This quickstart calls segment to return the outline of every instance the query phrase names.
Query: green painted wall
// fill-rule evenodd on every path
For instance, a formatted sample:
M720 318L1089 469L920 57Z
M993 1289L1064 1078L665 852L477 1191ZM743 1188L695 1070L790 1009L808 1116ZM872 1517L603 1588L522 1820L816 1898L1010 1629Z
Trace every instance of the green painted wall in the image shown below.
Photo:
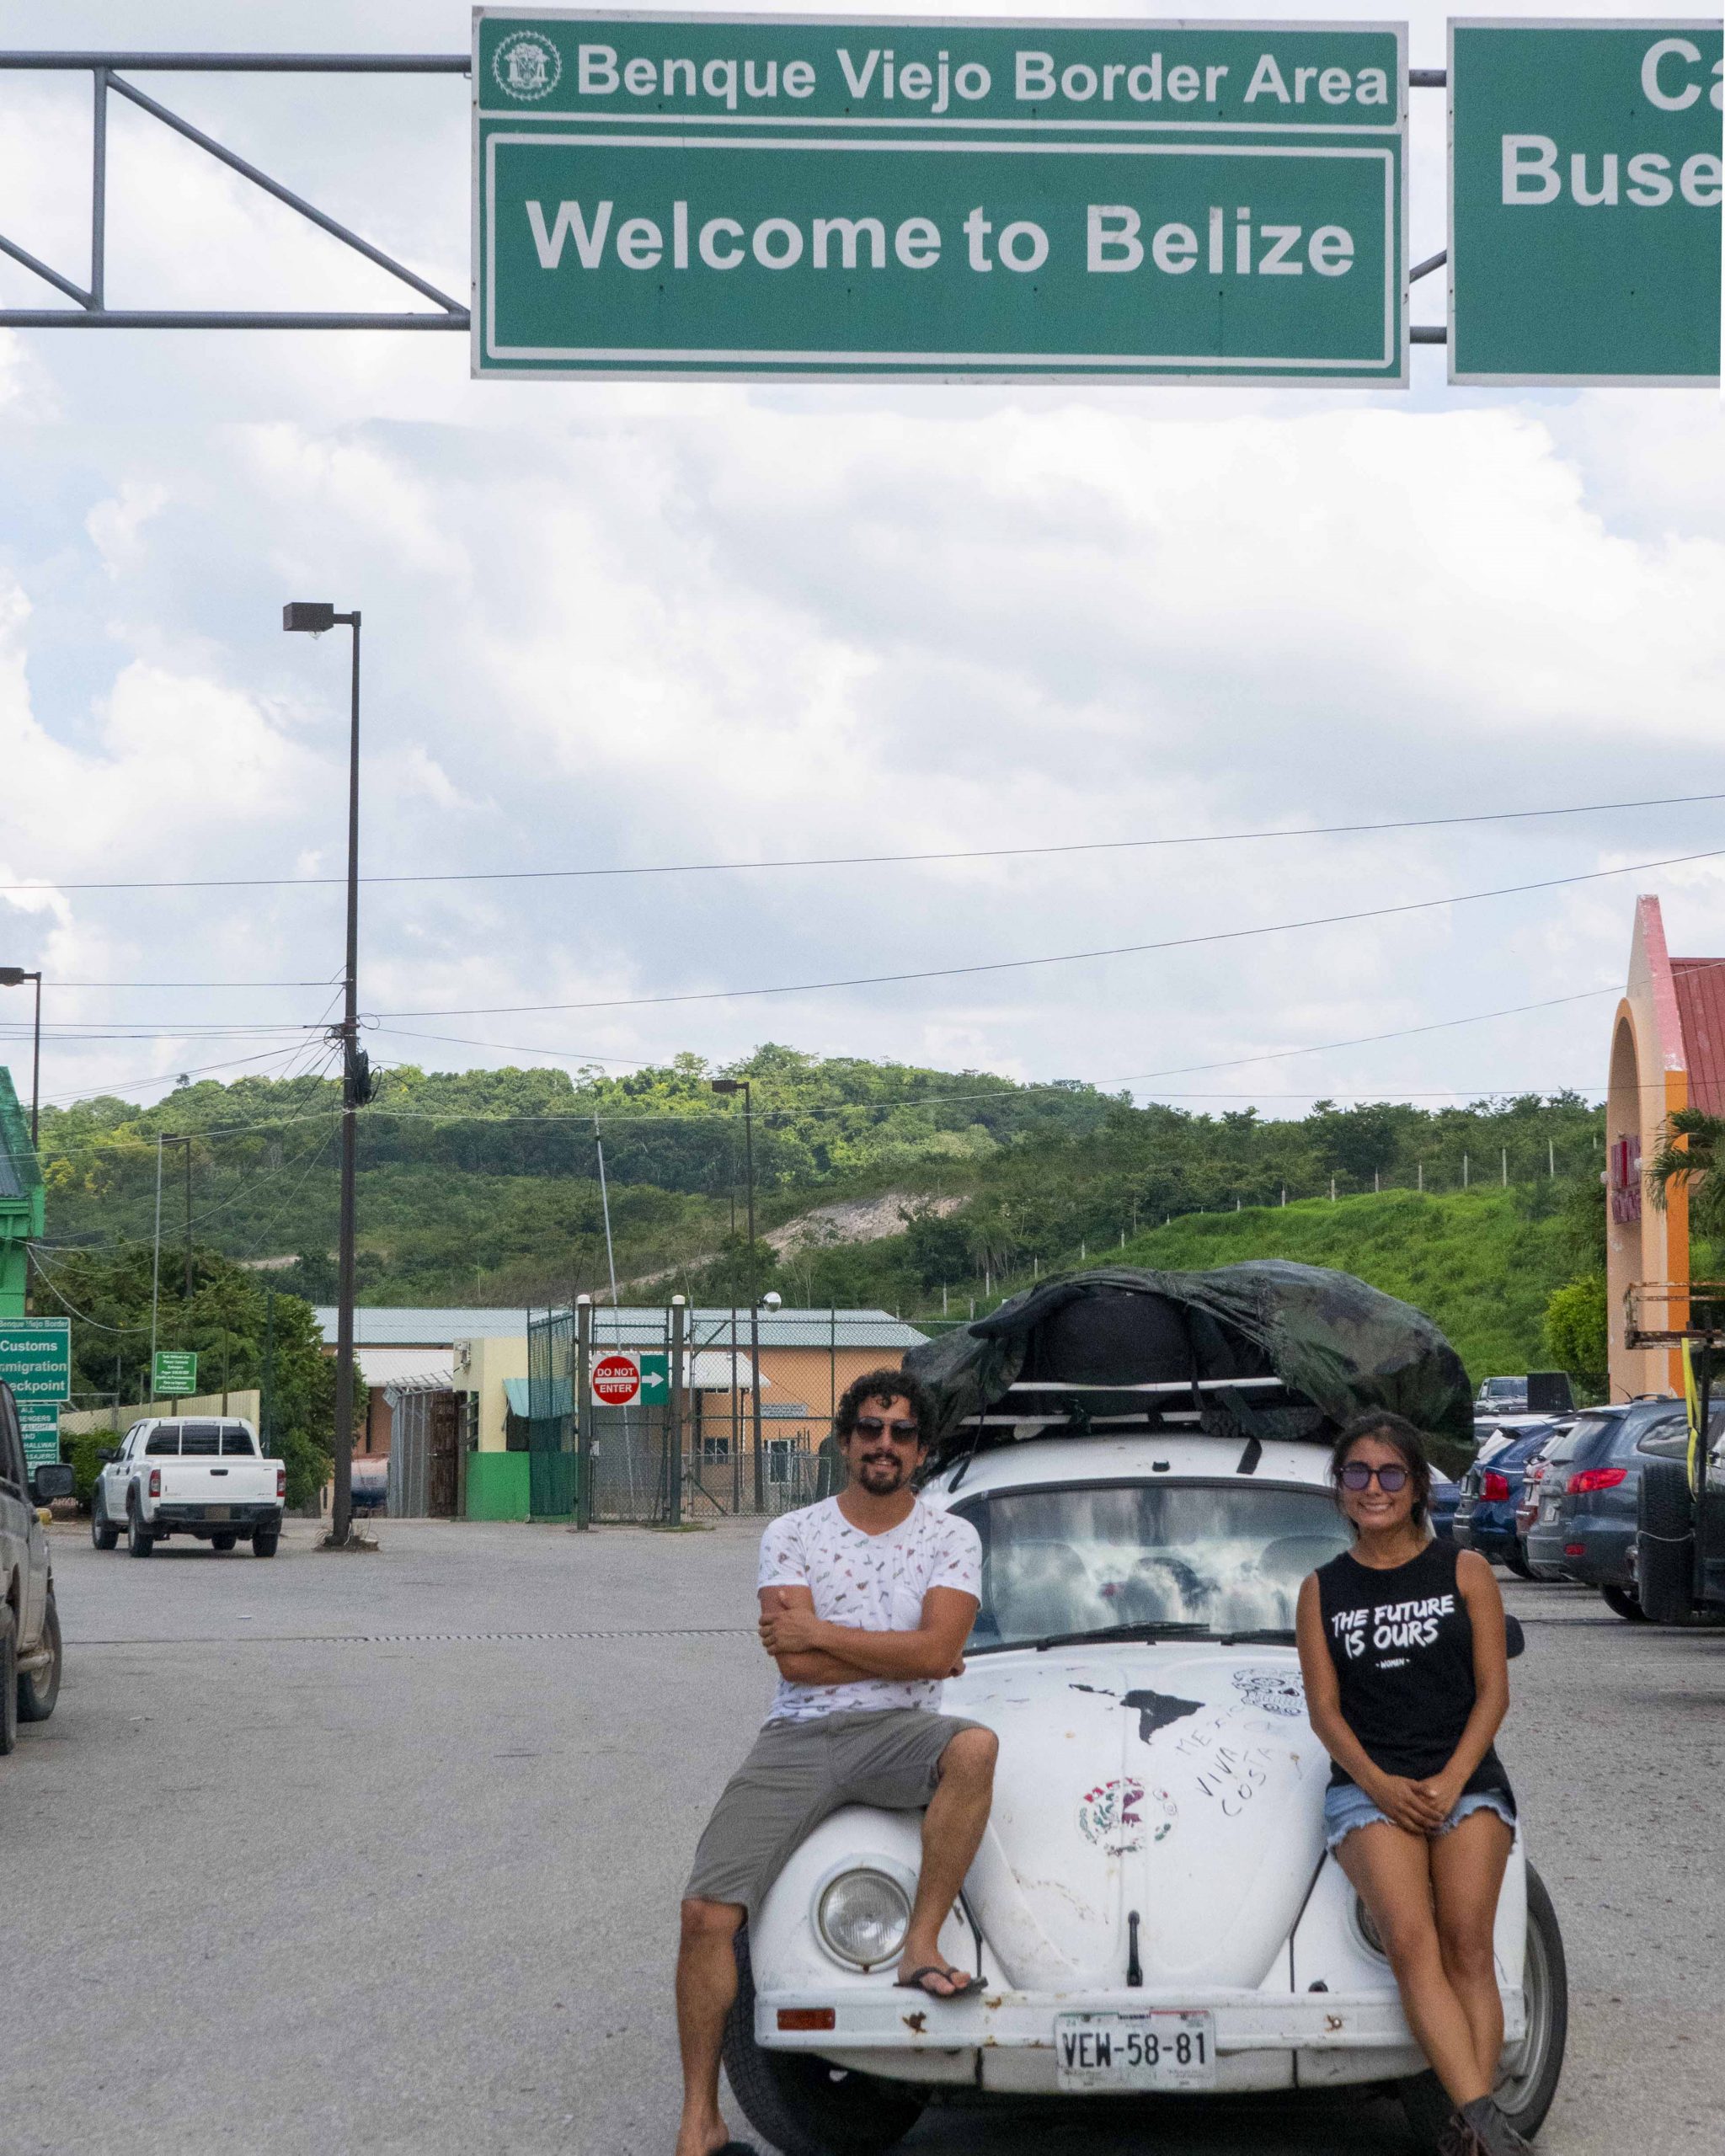
M526 1520L530 1516L530 1455L523 1452L474 1452L467 1455L466 1518L477 1520Z

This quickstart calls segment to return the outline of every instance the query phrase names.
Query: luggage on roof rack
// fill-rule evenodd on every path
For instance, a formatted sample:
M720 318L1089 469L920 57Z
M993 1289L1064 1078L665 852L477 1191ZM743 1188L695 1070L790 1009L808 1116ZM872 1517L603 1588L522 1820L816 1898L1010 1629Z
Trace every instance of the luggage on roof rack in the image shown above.
M1464 1465L1473 1458L1471 1390L1460 1358L1424 1314L1343 1273L1280 1261L1257 1261L1201 1272L1162 1273L1119 1267L1055 1277L1012 1299L987 1317L909 1353L904 1366L931 1390L937 1405L935 1465L1023 1436L1128 1434L1156 1429L1250 1440L1327 1440L1356 1414L1384 1408L1405 1416L1429 1436L1439 1465Z

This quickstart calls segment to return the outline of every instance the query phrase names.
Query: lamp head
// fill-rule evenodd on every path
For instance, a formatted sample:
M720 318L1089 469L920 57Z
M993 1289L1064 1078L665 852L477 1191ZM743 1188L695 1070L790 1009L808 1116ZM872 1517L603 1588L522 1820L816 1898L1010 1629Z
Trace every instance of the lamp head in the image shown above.
M307 632L315 635L325 632L334 626L336 616L333 602L290 602L283 607L283 629L287 632Z
M30 977L23 968L15 966L0 967L0 986L12 986L21 985L26 979Z
M711 1091L722 1095L734 1095L745 1090L745 1081L731 1078L715 1077L709 1081Z

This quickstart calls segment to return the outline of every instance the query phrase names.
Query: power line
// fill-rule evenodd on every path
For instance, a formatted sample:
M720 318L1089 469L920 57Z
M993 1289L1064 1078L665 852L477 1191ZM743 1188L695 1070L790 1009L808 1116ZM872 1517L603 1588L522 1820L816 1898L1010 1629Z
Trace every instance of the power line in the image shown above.
M505 1015L617 1009L768 997L996 974L1217 944L1312 928L1386 919L1449 906L1589 883L1666 867L1721 857L1725 849L1712 850L1512 885L1281 922L1075 952L798 983L554 1003L448 1007L376 1014L381 1017Z
M1350 835L1484 825L1706 803L1725 800L1725 792L1676 797L1363 823L960 850L793 857L764 861L721 861L574 868L367 874L358 879L367 885L399 885L585 879L885 865L908 865ZM344 877L318 877L32 882L0 884L0 893L323 888L344 884Z

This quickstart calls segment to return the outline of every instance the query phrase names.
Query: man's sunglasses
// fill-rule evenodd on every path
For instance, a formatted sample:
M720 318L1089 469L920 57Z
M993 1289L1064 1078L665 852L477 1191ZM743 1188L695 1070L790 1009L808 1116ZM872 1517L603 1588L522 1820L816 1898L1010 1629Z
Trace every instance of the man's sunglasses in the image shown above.
M1382 1493L1392 1495L1401 1492L1409 1481L1409 1471L1402 1465L1389 1465L1375 1468L1361 1462L1348 1462L1341 1470L1340 1481L1344 1487L1355 1493L1365 1492L1375 1479Z
M884 1418L878 1417L859 1417L854 1426L855 1432L870 1438L875 1438L889 1430L892 1436L900 1441L915 1439L920 1437L920 1426L913 1420L895 1420L889 1424Z

